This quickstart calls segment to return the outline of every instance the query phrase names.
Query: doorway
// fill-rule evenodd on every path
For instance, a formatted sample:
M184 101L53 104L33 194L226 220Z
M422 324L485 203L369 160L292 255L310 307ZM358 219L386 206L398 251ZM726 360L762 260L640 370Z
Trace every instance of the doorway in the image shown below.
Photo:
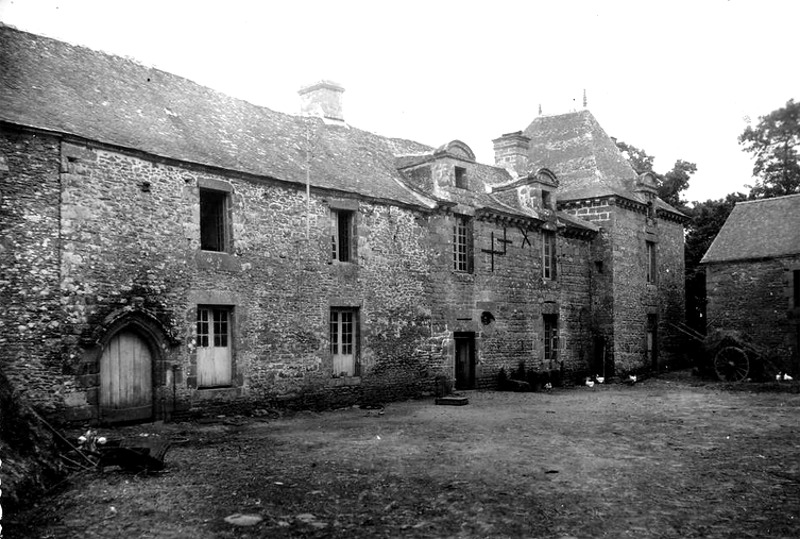
M471 332L454 332L455 348L455 389L460 390L475 389L475 334Z
M101 419L113 422L143 420L151 419L153 414L153 356L147 343L139 334L128 329L121 331L112 337L104 347L100 361L100 411Z

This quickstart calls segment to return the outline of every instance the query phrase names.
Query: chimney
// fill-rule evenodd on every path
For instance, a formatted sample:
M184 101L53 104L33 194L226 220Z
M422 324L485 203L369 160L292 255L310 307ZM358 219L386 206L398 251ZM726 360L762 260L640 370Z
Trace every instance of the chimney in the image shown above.
M333 82L324 80L303 88L298 92L301 99L301 114L320 117L326 120L331 120L338 123L344 123L342 107L342 95L344 91L343 87Z
M504 167L511 172L517 177L526 175L528 172L528 153L530 145L530 138L522 134L522 130L517 132L505 134L493 141L495 154L495 164L500 167Z

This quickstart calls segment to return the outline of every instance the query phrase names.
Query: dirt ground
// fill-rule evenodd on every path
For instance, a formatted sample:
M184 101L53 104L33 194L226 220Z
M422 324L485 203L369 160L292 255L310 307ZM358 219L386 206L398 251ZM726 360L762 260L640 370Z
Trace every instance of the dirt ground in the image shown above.
M735 391L718 384L705 384L685 374L672 374L628 386L622 384L554 390L546 393L468 392L469 406L435 406L432 399L389 404L383 412L356 408L264 420L232 418L211 424L188 423L144 426L101 432L107 436L156 436L176 441L166 456L167 470L146 476L111 470L75 476L65 488L23 514L4 516L5 537L80 538L411 537L637 537L800 537L800 386L783 386L784 391L763 391L764 386L746 386ZM253 526L236 526L224 518L236 513L261 517Z

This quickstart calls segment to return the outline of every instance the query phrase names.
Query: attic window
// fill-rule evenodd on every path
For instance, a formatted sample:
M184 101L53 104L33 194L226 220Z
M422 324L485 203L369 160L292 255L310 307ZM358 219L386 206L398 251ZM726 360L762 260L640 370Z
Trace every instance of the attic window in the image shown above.
M455 187L463 189L467 189L466 168L455 166Z
M544 209L552 209L552 196L551 192L544 190L542 190L542 205Z

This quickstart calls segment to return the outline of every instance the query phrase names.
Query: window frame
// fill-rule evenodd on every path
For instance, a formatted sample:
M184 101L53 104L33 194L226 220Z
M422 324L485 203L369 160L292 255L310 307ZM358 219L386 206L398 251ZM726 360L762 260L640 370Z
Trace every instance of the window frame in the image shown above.
M657 284L657 258L656 247L657 243L646 239L646 247L645 251L646 261L646 283L653 285Z
M235 357L234 334L235 315L233 306L225 305L198 304L196 308L195 339L195 347L198 354L200 349L207 348L226 348L228 352L228 360L229 379L225 383L217 384L202 384L200 378L200 368L197 369L197 389L207 389L232 387L235 379ZM223 313L225 316L217 316ZM198 356L197 361L200 361Z
M218 189L199 187L199 199L200 251L227 253L232 252L231 212L230 192ZM209 241L212 236L214 241ZM213 205L213 209L209 206Z
M542 278L549 281L557 281L558 274L557 269L557 235L555 231L543 230L542 233Z
M337 208L331 208L331 260L342 263L355 263L357 250L356 233L356 210ZM342 243L346 244L343 249Z
M548 362L551 367L553 363L558 361L558 348L559 344L558 323L558 314L542 314L543 328L543 361Z
M472 274L474 270L473 222L469 216L460 215L456 215L453 227L453 271L459 273Z
M456 188L464 189L468 189L467 174L467 169L464 167L454 166L454 173L455 181L454 183Z
M329 342L328 351L332 361L331 369L334 376L339 376L342 372L335 372L334 358L339 354L340 347L343 355L353 355L353 376L357 377L361 374L360 353L360 309L356 307L347 307L331 306L328 313L328 336ZM344 340L345 335L349 335L349 343ZM345 332L346 324L349 324L349 332ZM349 349L343 349L346 345ZM349 317L349 321L344 320Z

